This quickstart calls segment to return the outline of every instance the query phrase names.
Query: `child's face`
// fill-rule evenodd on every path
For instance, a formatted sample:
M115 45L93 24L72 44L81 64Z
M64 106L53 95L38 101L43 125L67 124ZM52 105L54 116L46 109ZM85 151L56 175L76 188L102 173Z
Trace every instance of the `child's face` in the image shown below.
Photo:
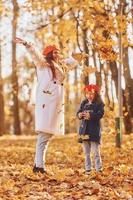
M94 100L95 96L95 92L90 91L86 91L86 95L85 93L87 99L89 99L87 100L92 102Z

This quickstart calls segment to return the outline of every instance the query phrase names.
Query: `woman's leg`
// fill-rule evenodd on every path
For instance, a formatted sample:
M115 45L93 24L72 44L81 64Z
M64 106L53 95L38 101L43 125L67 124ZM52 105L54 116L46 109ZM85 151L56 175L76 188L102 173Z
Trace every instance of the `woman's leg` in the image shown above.
M34 163L35 161L35 165L37 168L41 168L45 169L45 161L46 153L49 141L51 139L52 135L53 134L45 133L38 133L36 147L35 159Z
M91 160L90 156L91 148L90 142L86 141L83 141L83 148L85 155L85 169L86 171L90 171L91 169Z
M99 143L95 142L91 142L91 148L93 152L95 164L95 167L96 171L100 171L102 168L102 164L100 152L100 147Z

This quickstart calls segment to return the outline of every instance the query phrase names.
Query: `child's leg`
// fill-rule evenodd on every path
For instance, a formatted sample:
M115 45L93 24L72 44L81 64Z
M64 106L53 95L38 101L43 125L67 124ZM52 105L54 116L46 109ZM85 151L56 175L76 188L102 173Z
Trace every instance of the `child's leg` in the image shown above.
M38 133L37 141L36 146L35 162L35 166L41 168L45 168L45 158L48 145L50 138L51 140L52 135L48 133Z
M98 171L102 168L102 164L100 152L100 147L99 143L95 142L91 142L91 148L93 152L95 164L95 168L97 172Z
M83 141L83 148L85 155L85 169L86 171L90 171L91 169L91 160L90 155L91 147L90 142L86 141Z

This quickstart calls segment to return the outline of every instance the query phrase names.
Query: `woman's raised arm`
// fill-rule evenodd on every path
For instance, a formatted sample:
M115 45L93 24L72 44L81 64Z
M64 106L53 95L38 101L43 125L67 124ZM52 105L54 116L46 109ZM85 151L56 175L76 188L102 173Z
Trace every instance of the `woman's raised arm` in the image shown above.
M16 37L14 41L15 43L22 44L26 47L29 53L30 54L33 61L36 67L45 67L47 66L47 62L46 62L45 58L37 48L35 48L33 44L24 40L20 38Z

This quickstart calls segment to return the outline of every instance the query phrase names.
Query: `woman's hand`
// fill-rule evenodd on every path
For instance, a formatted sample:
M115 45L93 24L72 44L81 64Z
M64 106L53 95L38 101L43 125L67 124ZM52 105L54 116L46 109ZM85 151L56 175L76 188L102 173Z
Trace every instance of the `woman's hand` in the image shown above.
M15 43L24 44L24 46L27 42L24 40L20 38L16 37L14 40Z
M32 44L28 42L28 43L24 40L20 38L16 37L14 41L16 43L22 44L28 48L29 48L33 45Z

